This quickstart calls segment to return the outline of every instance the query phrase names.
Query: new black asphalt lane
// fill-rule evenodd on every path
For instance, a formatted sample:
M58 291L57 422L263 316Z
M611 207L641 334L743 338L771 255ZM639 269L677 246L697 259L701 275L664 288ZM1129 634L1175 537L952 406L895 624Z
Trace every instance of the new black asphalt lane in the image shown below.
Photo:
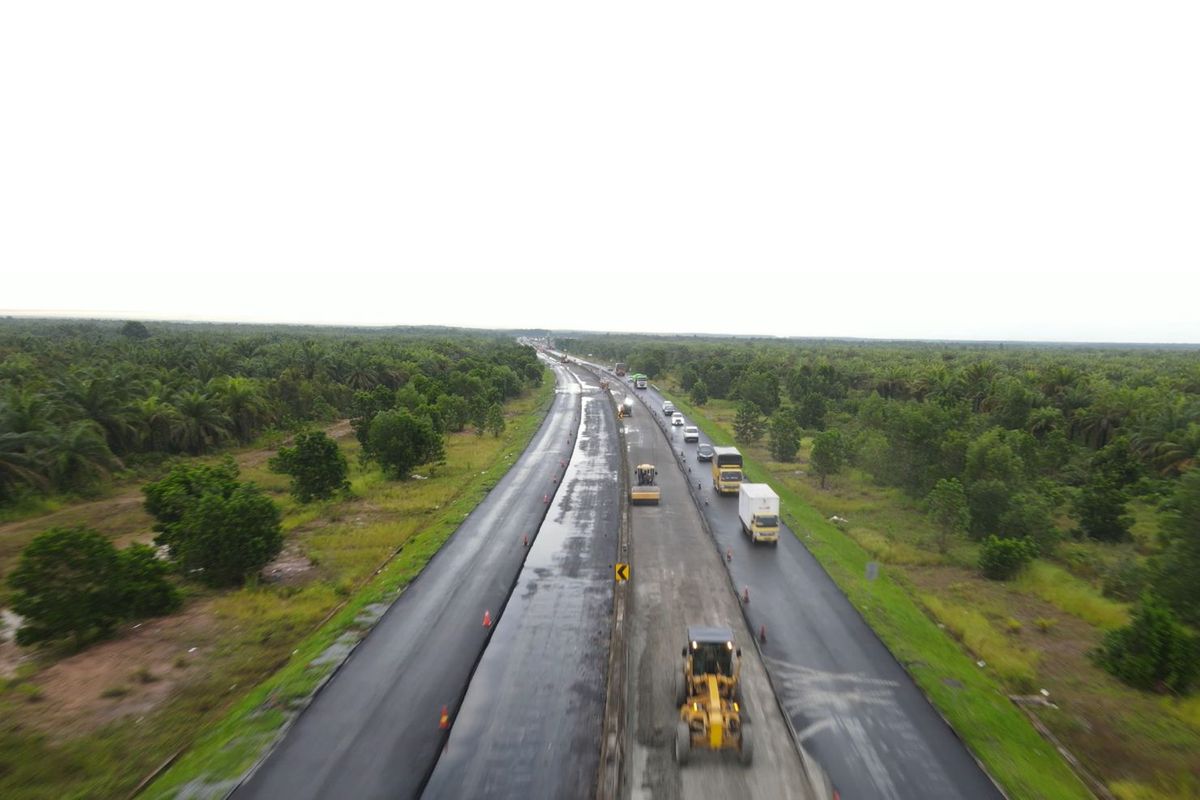
M695 444L682 442L682 428L667 426L660 417L658 423L669 429L676 453L683 451L684 470L691 466L690 485L713 532L720 552L733 551L728 567L736 587L750 587L751 602L744 610L753 631L766 624L768 638L762 649L774 685L803 746L818 760L844 799L897 798L916 800L1002 797L991 780L811 554L788 528L781 529L779 546L752 545L739 528L736 496L719 496L711 487L710 464L695 460ZM664 397L650 389L636 392L652 410L660 411Z
M613 571L621 516L620 455L615 416L610 399L586 373L578 373L583 389L583 416L575 451L550 514L544 521L523 568L516 588L473 676L444 751L421 797L426 798L567 798L592 796L598 773L613 600Z
M554 497L564 461L570 458L580 417L579 385L565 368L554 365L558 389L549 414L526 451L394 603L267 758L233 794L239 800L255 798L297 800L313 798L398 799L417 797L447 738L439 727L439 711L446 704L454 712L491 631L481 625L485 610L490 610L494 625L514 586L528 550L521 543L522 534L534 537L548 508L544 496Z

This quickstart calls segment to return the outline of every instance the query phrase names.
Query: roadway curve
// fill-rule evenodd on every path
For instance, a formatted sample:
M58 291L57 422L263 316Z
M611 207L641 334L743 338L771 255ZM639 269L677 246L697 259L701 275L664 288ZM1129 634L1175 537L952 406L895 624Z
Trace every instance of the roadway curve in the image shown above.
M543 497L556 491L562 461L570 457L580 414L579 384L564 367L553 365L558 389L549 414L529 447L388 610L269 755L233 793L238 800L332 798L416 798L447 738L437 725L443 704L455 711L492 630L481 625L485 608L497 619L512 591L528 551L521 543L522 534L535 535L548 509Z
M513 594L475 672L454 723L448 742L424 791L423 798L558 798L590 796L597 777L612 619L613 575L623 500L617 477L622 466L613 407L594 380L580 369L577 378L583 387L583 413L576 446L552 509L531 548Z
M769 640L761 647L773 683L802 746L818 760L843 798L908 798L926 800L1003 797L950 726L942 718L801 541L786 527L781 530L778 546L752 545L739 527L736 496L719 496L711 487L710 465L695 460L695 445L682 442L682 428L667 425L660 415L654 418L669 438L684 470L692 468L690 490L708 522L719 553L733 552L727 568L736 587L749 587L751 603L743 609L752 631L765 624ZM654 388L636 393L652 408L660 411L664 398Z
M629 618L625 788L625 797L663 799L707 797L732 798L809 798L820 796L811 787L818 778L807 770L781 712L719 556L704 530L685 475L672 467L672 448L643 405L638 405L633 417L624 421L630 466L648 462L658 466L662 498L659 506L638 506L631 509L632 567L632 598ZM681 648L686 645L686 625L731 626L743 653L742 678L746 709L754 729L755 758L748 768L739 764L736 753L694 753L692 762L681 769L674 760L674 731L679 713L674 701L674 674L681 666Z

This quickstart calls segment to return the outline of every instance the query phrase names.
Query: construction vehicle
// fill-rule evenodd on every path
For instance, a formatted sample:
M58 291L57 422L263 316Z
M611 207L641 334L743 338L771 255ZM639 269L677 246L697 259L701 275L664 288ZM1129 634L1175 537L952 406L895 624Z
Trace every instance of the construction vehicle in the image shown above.
M780 501L778 496L768 484L744 483L740 484L739 501L739 517L743 531L754 542L778 542Z
M635 481L630 490L630 504L653 504L657 505L660 501L660 489L656 484L657 470L652 464L640 464L635 469Z
M679 721L676 726L675 757L680 766L687 763L693 749L736 750L742 764L750 764L753 754L752 728L742 700L740 681L741 649L734 646L732 630L726 628L699 626L688 626L688 645L682 649L683 663L675 677L676 703L679 707Z

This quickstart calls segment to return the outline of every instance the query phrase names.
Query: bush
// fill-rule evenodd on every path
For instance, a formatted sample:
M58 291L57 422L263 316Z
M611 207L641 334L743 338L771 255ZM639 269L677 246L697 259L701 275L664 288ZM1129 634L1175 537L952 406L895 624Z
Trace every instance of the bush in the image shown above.
M370 458L378 462L391 477L405 479L417 465L439 460L444 457L444 442L441 434L436 431L431 421L426 417L414 415L405 408L379 412L370 424L367 447L363 452ZM486 423L487 406L482 406L482 419L476 422L480 434Z
M1128 685L1145 690L1168 688L1177 692L1186 692L1195 677L1200 653L1196 640L1186 633L1171 610L1155 597L1147 593L1142 599L1129 625L1109 633L1094 657L1100 666Z
M781 409L772 418L769 425L769 448L773 458L777 461L786 462L794 461L800 445L801 432L792 414L787 409Z
M136 544L120 552L101 534L83 527L50 529L34 538L21 554L20 561L7 581L15 591L12 608L26 620L17 633L17 641L23 645L69 637L79 646L87 639L108 635L121 619L158 615L177 609L181 602L177 590L166 579L167 566L157 559L152 548Z
M174 556L177 545L179 527L184 516L203 496L214 493L226 497L232 494L239 486L237 465L227 457L220 465L178 464L161 480L146 484L142 490L145 497L144 508L157 520L153 529L159 533L155 540L157 544L169 546Z
M118 553L119 576L116 583L121 614L125 617L138 618L163 615L177 610L182 602L179 590L167 580L168 565L158 558L154 549L144 544L133 544Z
M195 575L203 582L212 586L238 585L257 572L279 553L282 547L282 536L279 511L273 502L256 487L250 484L241 484L228 498L219 493L205 494L185 514L179 525L177 541L173 548L185 573Z
M269 466L272 471L289 475L291 479L290 493L301 503L306 503L319 499L327 499L349 490L347 460L335 441L321 431L302 433L296 436L293 446L281 448L275 456L270 459Z
M693 404L699 406L704 406L709 401L709 394L707 386L703 380L697 380L692 386L690 390L690 397Z
M984 577L992 580L1003 581L1012 580L1033 559L1037 552L1036 544L1026 539L999 538L993 535L984 540L980 553L979 567Z
M77 647L90 637L108 635L121 619L113 584L119 569L117 552L109 540L98 533L83 527L68 528L53 528L38 535L24 548L16 567L8 578L8 583L16 591L11 604L13 611L25 618L15 637L20 645L26 645L71 636Z
M1145 588L1146 578L1146 570L1136 558L1130 557L1124 557L1107 569L1104 575L1102 590L1104 596L1113 599L1129 602L1135 601Z

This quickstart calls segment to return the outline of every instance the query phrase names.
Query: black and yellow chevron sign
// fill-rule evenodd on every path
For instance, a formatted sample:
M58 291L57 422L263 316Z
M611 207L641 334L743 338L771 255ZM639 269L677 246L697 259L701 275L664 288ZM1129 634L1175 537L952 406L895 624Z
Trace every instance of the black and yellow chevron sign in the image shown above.
M614 567L615 580L618 582L625 582L629 580L630 571L628 563L617 563Z

